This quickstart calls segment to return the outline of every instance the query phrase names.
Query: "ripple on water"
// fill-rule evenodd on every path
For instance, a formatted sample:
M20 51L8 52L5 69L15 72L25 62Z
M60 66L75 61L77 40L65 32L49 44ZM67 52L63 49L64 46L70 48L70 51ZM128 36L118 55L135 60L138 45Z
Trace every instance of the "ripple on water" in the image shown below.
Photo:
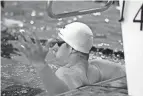
M33 26L32 29L35 30L37 29L36 26Z
M102 14L99 12L91 14L95 16L100 16Z
M38 15L40 16L44 16L44 12L39 12Z
M45 28L47 27L44 26L40 27L41 32L42 31L47 29Z
M32 19L30 22L31 26L32 25L35 23Z
M71 20L67 20L67 23L71 23L73 21Z
M75 17L73 17L73 21L76 21L78 19Z
M59 26L60 26L64 23L61 21L56 24Z
M31 14L32 17L36 16L36 11L34 9Z
M60 18L59 17L58 21L62 21L64 19Z
M108 17L107 19L106 17L105 22L108 23L109 21Z
M83 16L80 15L77 16L80 20Z

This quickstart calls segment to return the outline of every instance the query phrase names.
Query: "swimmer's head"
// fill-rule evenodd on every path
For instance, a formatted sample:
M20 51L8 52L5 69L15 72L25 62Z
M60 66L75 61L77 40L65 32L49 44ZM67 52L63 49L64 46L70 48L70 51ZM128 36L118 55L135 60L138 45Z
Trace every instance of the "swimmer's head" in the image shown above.
M69 24L64 27L66 28L60 29L60 32L58 34L60 38L64 41L75 50L83 53L87 53L87 55L90 51L93 45L93 34L91 29L86 24L79 22L76 22Z
M68 60L68 59L70 55L70 54L77 53L79 55L84 57L85 56L87 60L89 56L89 53L93 45L93 34L91 30L86 24L78 22L74 22L74 23L69 24L65 26L65 28L59 30L58 36L61 38L61 42L60 46L61 45L58 49L56 53L56 57L63 61L64 60Z

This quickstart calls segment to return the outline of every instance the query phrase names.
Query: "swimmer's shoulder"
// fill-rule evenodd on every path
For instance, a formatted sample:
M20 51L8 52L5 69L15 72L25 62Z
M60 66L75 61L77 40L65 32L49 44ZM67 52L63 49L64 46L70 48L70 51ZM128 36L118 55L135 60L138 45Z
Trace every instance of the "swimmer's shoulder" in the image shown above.
M101 66L114 67L118 68L123 67L122 65L108 60L104 59L93 59L95 60L91 60L90 59L89 64L94 65Z
M112 64L114 63L108 60L102 59L92 59L94 60L89 60L89 64Z

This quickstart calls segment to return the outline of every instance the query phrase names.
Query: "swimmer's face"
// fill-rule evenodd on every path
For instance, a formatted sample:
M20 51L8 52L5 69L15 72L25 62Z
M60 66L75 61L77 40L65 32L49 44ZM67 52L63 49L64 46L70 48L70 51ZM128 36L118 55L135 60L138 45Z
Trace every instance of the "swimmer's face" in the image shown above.
M57 44L53 47L54 53L56 57L59 61L59 62L65 64L63 63L67 63L72 50L72 46L71 48L67 43L63 43L58 46L58 44ZM61 39L59 40L64 41L60 38L57 39Z

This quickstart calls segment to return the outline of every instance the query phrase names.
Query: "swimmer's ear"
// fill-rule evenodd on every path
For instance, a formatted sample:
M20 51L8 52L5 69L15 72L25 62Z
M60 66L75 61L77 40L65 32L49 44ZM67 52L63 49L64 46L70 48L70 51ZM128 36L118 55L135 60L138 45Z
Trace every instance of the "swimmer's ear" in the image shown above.
M66 43L67 49L68 47L71 54L74 50L70 45Z
M70 50L74 50L74 48L73 48L68 44L66 43L67 48L70 48Z

